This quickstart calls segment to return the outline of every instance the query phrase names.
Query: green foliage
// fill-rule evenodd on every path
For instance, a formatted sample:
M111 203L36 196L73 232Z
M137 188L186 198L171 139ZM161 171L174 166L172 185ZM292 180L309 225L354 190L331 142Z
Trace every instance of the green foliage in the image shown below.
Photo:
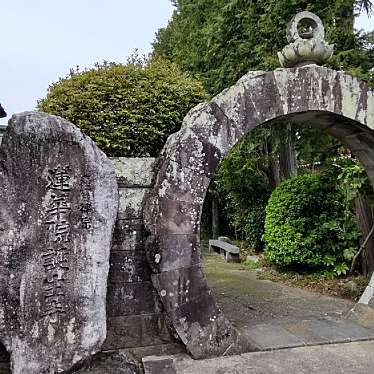
M332 67L345 70L364 79L370 80L369 71L373 64L373 56L372 49L366 49L367 37L353 31L354 15L359 10L370 9L369 0L313 0L264 0L260 1L238 0L175 0L176 9L168 26L158 32L154 46L155 53L169 59L185 70L202 77L209 92L215 94L234 83L249 70L272 70L279 67L277 53L288 43L286 39L286 25L296 13L303 10L309 10L320 16L326 27L327 40L335 45L335 56L331 63Z
M366 172L362 165L357 161L353 159L348 159L344 162L336 163L335 166L339 169L340 173L337 178L339 186L342 191L345 198L346 205L346 209L348 209L360 192L364 192L365 187L371 189Z
M51 85L46 98L39 101L38 106L39 110L66 118L80 128L86 135L90 136L107 155L128 157L157 156L169 135L179 129L183 118L192 107L208 98L201 84L196 80L181 72L175 65L160 58L153 59L149 62L141 61L135 56L126 65L113 63L96 64L94 68L84 71L72 70L68 76Z
M356 301L358 300L364 291L368 284L369 278L362 276L346 276L337 278L335 273L331 274L327 272L303 272L291 270L279 269L272 267L263 268L263 271L257 273L258 279L265 280L269 280L273 282L278 282L283 283L292 287L296 287L303 288L307 290L342 298L347 298Z
M352 216L346 217L342 194L332 181L318 174L306 174L285 181L273 191L266 208L265 233L263 238L265 242L265 254L268 260L279 266L300 266L315 270L330 271L337 275L345 274L349 268L349 264L357 250L358 244L358 234L355 222Z
M264 140L269 136L270 129L265 127L257 129L252 132L250 137L246 137L234 147L221 163L214 180L215 188L219 194L221 200L221 204L225 206L226 212L229 218L230 225L234 228L237 236L243 238L252 249L261 250L263 246L262 238L264 227L265 209L266 204L271 191L269 169L269 165L271 162L271 154L266 158L262 157L266 149Z
M256 261L248 259L243 263L244 268L247 270L253 270L257 269L261 267L261 263L260 265L259 261Z

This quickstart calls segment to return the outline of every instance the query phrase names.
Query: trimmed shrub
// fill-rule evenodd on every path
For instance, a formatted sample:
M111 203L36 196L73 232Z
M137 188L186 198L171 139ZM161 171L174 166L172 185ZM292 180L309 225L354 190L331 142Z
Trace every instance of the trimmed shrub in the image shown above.
M333 271L336 275L345 274L358 246L358 233L353 216L346 214L342 193L337 189L332 181L317 174L307 174L286 180L273 191L266 208L265 231L263 238L265 242L265 255L268 260L282 267L295 265L315 270Z
M200 82L181 72L175 65L160 58L155 58L145 64L140 62L135 58L127 64L108 63L96 64L94 68L84 71L72 70L69 75L50 86L46 97L38 102L38 109L45 112L66 118L77 126L87 135L91 137L108 156L138 157L145 156L157 156L169 135L179 130L184 117L190 109L200 102L205 100L207 96Z

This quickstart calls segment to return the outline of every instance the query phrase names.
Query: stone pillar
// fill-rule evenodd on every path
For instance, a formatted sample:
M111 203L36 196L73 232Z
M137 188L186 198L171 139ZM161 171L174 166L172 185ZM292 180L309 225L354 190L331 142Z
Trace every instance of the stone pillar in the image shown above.
M156 159L150 158L113 158L112 161L115 167L118 181L120 200L119 212L114 234L110 260L110 269L108 283L107 306L107 339L104 345L103 350L109 350L157 345L173 342L166 325L160 301L151 281L151 271L148 266L144 247L145 233L143 222L143 207L144 199L148 191L153 187L155 175L154 167Z

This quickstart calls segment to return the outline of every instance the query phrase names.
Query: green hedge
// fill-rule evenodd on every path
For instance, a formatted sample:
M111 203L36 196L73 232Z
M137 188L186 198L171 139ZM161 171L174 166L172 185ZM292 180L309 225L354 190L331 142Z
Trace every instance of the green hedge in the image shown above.
M344 205L344 198L331 180L317 174L306 174L285 181L273 191L266 208L265 231L263 238L265 242L265 255L268 260L280 266L300 266L315 270L333 271L338 275L347 272L349 264L358 246L358 233L355 222L352 216L347 216Z
M184 117L191 108L207 98L206 94L200 82L183 73L173 64L159 58L156 58L147 63L131 62L125 65L113 63L96 64L95 68L83 71L71 71L69 76L60 80L50 86L46 97L38 102L38 109L45 112L66 118L80 128L86 135L90 136L107 155L128 157L157 156L169 135L179 130Z

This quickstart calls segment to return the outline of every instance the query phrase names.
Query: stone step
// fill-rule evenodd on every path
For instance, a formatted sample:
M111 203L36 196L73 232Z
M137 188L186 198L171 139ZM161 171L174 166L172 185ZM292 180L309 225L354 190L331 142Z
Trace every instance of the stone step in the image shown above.
M338 320L325 318L327 319L305 319L301 320L279 319L273 321L244 328L239 331L244 337L265 354L266 351L278 352L282 350L289 351L293 349L310 348L312 352L321 352L314 347L323 345L327 347L341 343L353 344L368 341L368 344L362 346L374 352L374 328L366 327L345 319ZM188 374L204 372L204 374L215 373L219 374L254 373L269 373L276 372L268 367L261 372L260 366L253 366L257 371L249 371L248 361L259 356L260 352L252 352L236 356L222 357L211 360L194 361L187 355L152 356L143 358L143 363L147 374ZM300 357L308 356L307 350L300 353ZM338 371L332 370L325 373L338 373ZM309 373L313 371L300 371L300 373ZM226 368L226 360L231 364ZM374 370L374 355L372 365ZM282 356L276 352L277 357ZM341 351L340 347L337 351ZM302 361L300 358L300 366ZM230 366L230 370L226 369Z
M340 344L333 344L291 348L272 351L247 353L235 356L229 356L203 360L193 360L187 355L181 355L158 357L144 357L143 362L145 374L196 374L200 373L209 374L269 374L273 373L280 374L345 374L349 373L360 374L365 374L373 372L374 366L374 341L363 341Z

